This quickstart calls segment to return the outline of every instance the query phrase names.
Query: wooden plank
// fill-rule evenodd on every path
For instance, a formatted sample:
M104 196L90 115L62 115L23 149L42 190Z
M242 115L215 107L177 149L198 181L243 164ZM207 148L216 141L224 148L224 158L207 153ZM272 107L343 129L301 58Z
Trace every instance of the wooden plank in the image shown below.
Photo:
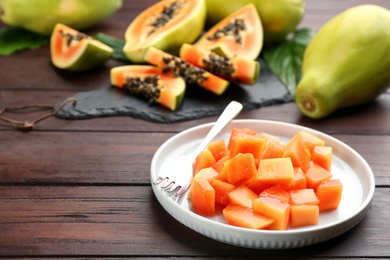
M170 138L174 134L152 133L136 133L68 132L3 132L0 136L0 179L2 183L9 183L16 184L20 183L73 184L150 184L150 164L153 156L161 144ZM390 179L388 173L388 155L390 151L390 136L342 135L335 135L335 137L349 145L363 156L372 167L378 185L390 185Z
M301 114L297 107L293 102L244 111L236 119L254 119L273 120L291 123L309 127L330 134L338 134L342 133L355 134L366 134L368 135L377 134L381 135L390 134L390 93L387 92L379 96L377 100L368 104L348 109L341 110L327 118L319 120L307 118ZM53 117L39 123L34 129L36 131L102 131L131 132L136 131L153 132L157 131L162 132L179 132L194 126L206 123L215 122L217 116L209 117L181 122L173 124L166 124L158 123L157 129L155 123L124 116L112 117L80 120L66 120ZM78 91L54 91L2 90L0 89L0 108L29 105L34 104L44 104L53 105L71 96ZM29 111L29 113L9 113L2 115L16 120L23 121L32 121L48 113L48 111ZM10 125L0 120L0 131L13 129ZM373 118L373 114L378 115Z
M390 237L390 228L387 224L390 220L390 213L382 209L388 206L387 199L390 195L390 188L377 188L372 207L364 220L355 228L343 235L327 242L305 248L286 251L272 251L247 249L228 245L206 238L185 227L171 217L158 203L149 187L125 186L115 188L109 187L31 187L5 186L0 189L0 256L86 256L163 256L194 256L205 257L209 256L230 257L258 256L275 257L287 255L297 257L324 257L336 255L340 257L390 257L390 251L388 244Z

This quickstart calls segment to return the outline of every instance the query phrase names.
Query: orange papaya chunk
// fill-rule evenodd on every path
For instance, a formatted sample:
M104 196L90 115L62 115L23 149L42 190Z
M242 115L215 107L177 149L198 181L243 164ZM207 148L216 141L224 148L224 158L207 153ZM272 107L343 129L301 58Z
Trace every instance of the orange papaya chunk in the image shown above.
M325 181L318 185L318 186L316 190L316 194L319 200L319 207L320 211L324 211L337 209L340 203L342 195L343 186L340 180L338 179L330 179L332 180Z
M319 204L319 200L313 189L301 189L299 190L293 190L289 192L290 202L291 205L317 205Z
M220 204L221 205L225 206L229 204L230 202L230 200L228 194L236 188L236 186L220 180L216 179L215 179L211 181L211 185L215 191L215 202Z
M310 166L311 156L310 152L306 147L304 142L300 134L297 134L285 145L285 149L283 153L283 157L290 157L294 166L299 167L306 173Z
M228 150L230 151L235 142L238 135L243 134L247 134L256 135L256 132L253 130L249 128L232 128L230 136L227 147Z
M319 165L315 163L311 163L309 170L305 173L307 186L309 188L316 189L319 184L324 181L331 179L332 176L331 173Z
M240 205L251 208L252 207L252 203L254 199L259 198L257 197L259 196L246 186L244 185L240 185L230 192L228 195L230 202L235 204Z
M306 181L306 177L301 168L297 167L293 169L295 169L295 175L294 182L292 186L291 190L306 189L307 187Z
M225 169L228 182L234 185L238 185L247 183L250 180L255 176L257 171L254 158L250 152L245 154L239 154L236 156L225 162L224 171Z
M312 161L317 164L321 166L330 172L331 171L332 155L332 147L328 146L316 146L313 148L312 157Z
M197 178L204 178L208 181L210 182L214 179L220 174L211 167L207 167L202 169L195 174L194 179Z
M284 203L277 199L269 197L259 197L253 201L253 207L254 211L262 214L274 220L274 221L267 229L274 230L286 230L288 227L290 210L290 206L288 203Z
M264 159L260 161L257 173L257 178L263 182L275 185L285 185L287 186L292 184L294 180L294 168L291 160L288 156L284 158L280 158Z
M193 168L195 174L201 170L201 169L213 166L216 162L215 158L209 150L204 150L199 153L194 162Z
M312 153L315 146L323 146L325 145L325 141L318 137L313 134L306 131L300 131L299 134L302 138L304 142L307 149Z
M205 216L215 216L215 192L208 180L203 177L193 178L190 192L191 192L190 199L191 197L191 204L193 209L197 214Z
M248 188L252 189L251 190L257 194L260 194L262 191L271 186L272 185L268 183L260 180L255 176L246 184Z
M318 224L319 218L319 206L317 205L291 205L290 208L290 226L294 228L312 225Z
M245 134L242 133L237 136L233 146L231 148L231 156L233 157L240 153L250 153L254 155L255 160L259 160L261 157L262 151L265 145L266 139L257 135Z
M266 144L263 150L261 155L261 159L279 158L282 157L285 147L286 146L280 143L271 142L267 144Z
M272 186L262 191L259 195L259 197L265 197L277 199L281 202L285 203L289 203L290 200L289 193L280 187L278 186Z
M231 203L223 209L223 215L226 220L228 224L240 227L255 229L265 229L274 222L274 220L261 214L256 212L251 208L246 207Z
M261 138L262 137L266 138L267 141L266 142L267 144L272 142L273 143L278 143L280 142L280 138L277 137L271 134L264 132L262 132L258 134Z
M222 140L218 140L210 142L207 148L212 154L214 157L216 161L218 161L223 157L226 155L227 148L226 145L225 141L221 139Z

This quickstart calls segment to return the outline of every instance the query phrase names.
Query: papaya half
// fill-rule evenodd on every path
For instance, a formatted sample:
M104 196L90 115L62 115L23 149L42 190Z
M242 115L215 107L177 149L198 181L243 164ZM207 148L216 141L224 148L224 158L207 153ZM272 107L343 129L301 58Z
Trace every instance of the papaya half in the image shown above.
M152 46L164 51L174 54L178 52L183 43L192 43L199 37L204 27L206 16L206 7L205 0L164 0L156 3L139 14L130 24L125 33L125 37L126 43L123 49L124 53L129 60L134 63L144 63L143 58L147 49Z
M112 85L117 87L126 89L130 94L147 100L151 104L157 103L174 111L180 107L184 96L186 87L185 82L181 77L175 76L171 73L164 72L163 69L148 65L124 65L111 69L110 76Z
M113 49L99 41L98 41L87 35L65 25L61 24L57 24L53 31L50 41L51 60L54 66L61 69L76 71L84 71L99 66L108 60L113 54Z
M323 118L342 108L362 104L373 100L390 86L390 10L374 5L360 5L351 8L334 17L319 30L307 47L304 54L302 64L302 77L296 89L295 100L298 107L303 114L312 118Z
M46 35L50 35L57 23L61 23L77 30L84 30L95 25L115 12L122 7L122 0L0 0L0 18L5 24L13 26L18 26L36 33Z
M222 56L233 57L239 57L250 60L256 59L259 55L263 46L263 30L260 18L253 4L248 4L228 16L219 22L206 32L202 36L195 44L195 45L217 53Z
M235 11L250 3L254 4L261 20L264 33L264 43L273 43L282 41L289 33L294 31L304 16L305 8L305 0L206 0L207 12L207 24L210 26L214 25Z

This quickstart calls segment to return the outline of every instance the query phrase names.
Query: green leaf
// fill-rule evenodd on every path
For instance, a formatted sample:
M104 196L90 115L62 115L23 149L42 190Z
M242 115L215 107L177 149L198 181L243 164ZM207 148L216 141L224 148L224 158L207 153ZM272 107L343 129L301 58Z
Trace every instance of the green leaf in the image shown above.
M122 61L129 62L129 61L123 52L123 48L125 44L125 41L123 40L118 39L114 37L107 35L103 33L97 33L93 38L100 41L105 44L109 46L114 49L113 57L114 59Z
M50 40L50 36L46 36L40 35L34 33L18 27L8 26L4 26L6 27L0 28L0 55L10 55L18 51L29 49L34 49L44 45L48 44Z
M313 37L315 33L313 30L307 29L300 29L295 32L292 36L279 44L270 48L265 48L262 54L265 60L270 68L273 72L281 81L286 87L290 94L294 97L295 95L296 87L300 80L302 76L302 61L304 52L307 46Z

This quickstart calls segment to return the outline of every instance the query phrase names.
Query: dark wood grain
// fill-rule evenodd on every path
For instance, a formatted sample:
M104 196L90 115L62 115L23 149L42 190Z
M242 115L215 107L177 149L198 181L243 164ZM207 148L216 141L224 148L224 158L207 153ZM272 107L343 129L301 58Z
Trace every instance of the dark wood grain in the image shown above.
M390 194L389 158L390 154L390 92L388 91L369 104L340 111L326 119L315 120L302 116L294 102L245 111L239 115L239 119L261 119L274 120L306 126L329 134L348 144L366 159L375 174L376 188L371 208L364 220L347 233L326 242L304 248L277 251L246 249L221 243L205 237L187 228L172 218L160 205L154 196L150 184L150 163L155 152L163 142L177 133L194 126L215 121L216 116L172 124L158 124L124 116L79 120L63 120L53 116L37 124L32 131L19 131L6 122L0 121L0 258L113 258L130 257L147 259L188 258L209 259L246 258L282 259L303 258L361 259L374 258L390 259L389 241L390 237L390 209L388 201ZM50 61L49 45L32 51L23 51L10 56L0 57L0 108L36 104L52 105L81 91L103 88L109 86L109 69L124 63L111 60L102 67L83 73L64 72L54 68ZM390 8L390 1L384 0L365 1L361 0L326 1L306 0L306 13L299 27L317 30L334 16L350 7L367 3L376 4ZM91 35L101 32L120 38L133 18L145 8L158 0L124 0L124 7L116 14L86 32ZM3 116L22 121L32 121L49 112L31 110L26 113L4 113Z

